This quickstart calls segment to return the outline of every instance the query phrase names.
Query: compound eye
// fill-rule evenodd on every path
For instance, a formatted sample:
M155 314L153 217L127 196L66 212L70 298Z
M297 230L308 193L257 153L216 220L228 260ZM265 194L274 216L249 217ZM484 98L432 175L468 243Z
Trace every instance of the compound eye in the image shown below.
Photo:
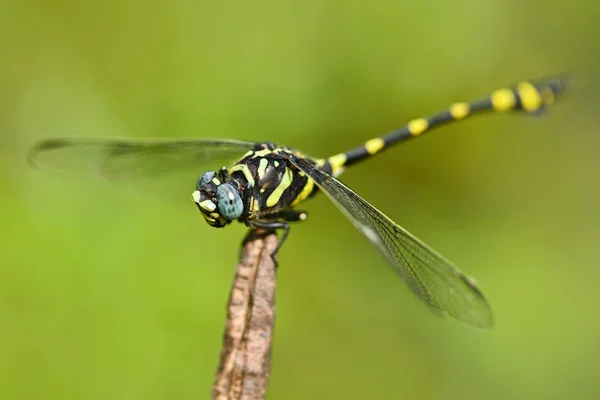
M225 183L218 186L216 194L217 196L217 203L220 215L229 220L233 220L239 217L243 211L243 203L238 191L236 190L234 186L228 183Z
M209 182L213 179L215 175L215 171L207 171L200 176L197 181L196 188L198 191L204 185Z

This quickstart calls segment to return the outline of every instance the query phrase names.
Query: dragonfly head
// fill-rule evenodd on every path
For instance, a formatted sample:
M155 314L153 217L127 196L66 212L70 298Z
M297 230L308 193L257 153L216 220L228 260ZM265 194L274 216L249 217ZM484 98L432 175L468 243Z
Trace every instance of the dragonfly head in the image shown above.
M214 227L223 227L241 216L244 207L240 194L235 185L226 182L222 182L214 171L207 171L199 177L196 186L196 190L192 196L203 216L208 224Z

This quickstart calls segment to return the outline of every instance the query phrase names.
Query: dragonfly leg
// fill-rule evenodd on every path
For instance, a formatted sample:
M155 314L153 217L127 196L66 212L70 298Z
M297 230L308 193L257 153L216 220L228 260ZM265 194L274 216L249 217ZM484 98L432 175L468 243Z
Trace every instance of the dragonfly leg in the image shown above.
M282 210L275 213L263 216L261 220L248 221L246 225L250 226L252 230L261 229L270 232L274 232L282 228L283 233L276 248L271 255L276 267L278 266L276 255L279 250L288 237L290 229L289 222L305 220L307 217L307 213L303 211L291 210ZM251 230L246 237L244 243L250 238L253 232Z

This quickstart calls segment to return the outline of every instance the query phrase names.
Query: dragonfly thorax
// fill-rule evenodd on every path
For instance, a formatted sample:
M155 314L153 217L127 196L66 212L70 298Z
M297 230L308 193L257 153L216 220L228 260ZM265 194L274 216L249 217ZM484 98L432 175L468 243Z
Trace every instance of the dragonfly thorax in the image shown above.
M201 175L196 184L196 190L192 196L203 216L208 224L214 227L223 227L241 216L244 210L244 203L241 198L239 184L234 180L230 179L228 175L219 176L215 171L208 171Z

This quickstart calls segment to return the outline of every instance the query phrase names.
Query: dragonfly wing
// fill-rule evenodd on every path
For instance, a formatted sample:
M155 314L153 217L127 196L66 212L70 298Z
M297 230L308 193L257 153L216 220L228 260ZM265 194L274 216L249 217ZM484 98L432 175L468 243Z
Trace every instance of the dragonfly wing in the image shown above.
M223 166L229 166L254 146L253 142L213 139L152 140L136 139L100 139L50 139L39 142L31 150L29 154L30 163L41 168L65 171L82 176L96 176L134 188L139 187L143 190L156 192L161 196L175 197L189 202L191 194L194 189L197 178L204 172L211 169L217 170Z
M421 241L386 216L337 179L300 157L292 156L290 162L315 181L315 183L346 216L361 233L376 247L413 291L433 308L444 312L474 327L489 328L494 324L490 307L472 279L463 274L459 269Z

